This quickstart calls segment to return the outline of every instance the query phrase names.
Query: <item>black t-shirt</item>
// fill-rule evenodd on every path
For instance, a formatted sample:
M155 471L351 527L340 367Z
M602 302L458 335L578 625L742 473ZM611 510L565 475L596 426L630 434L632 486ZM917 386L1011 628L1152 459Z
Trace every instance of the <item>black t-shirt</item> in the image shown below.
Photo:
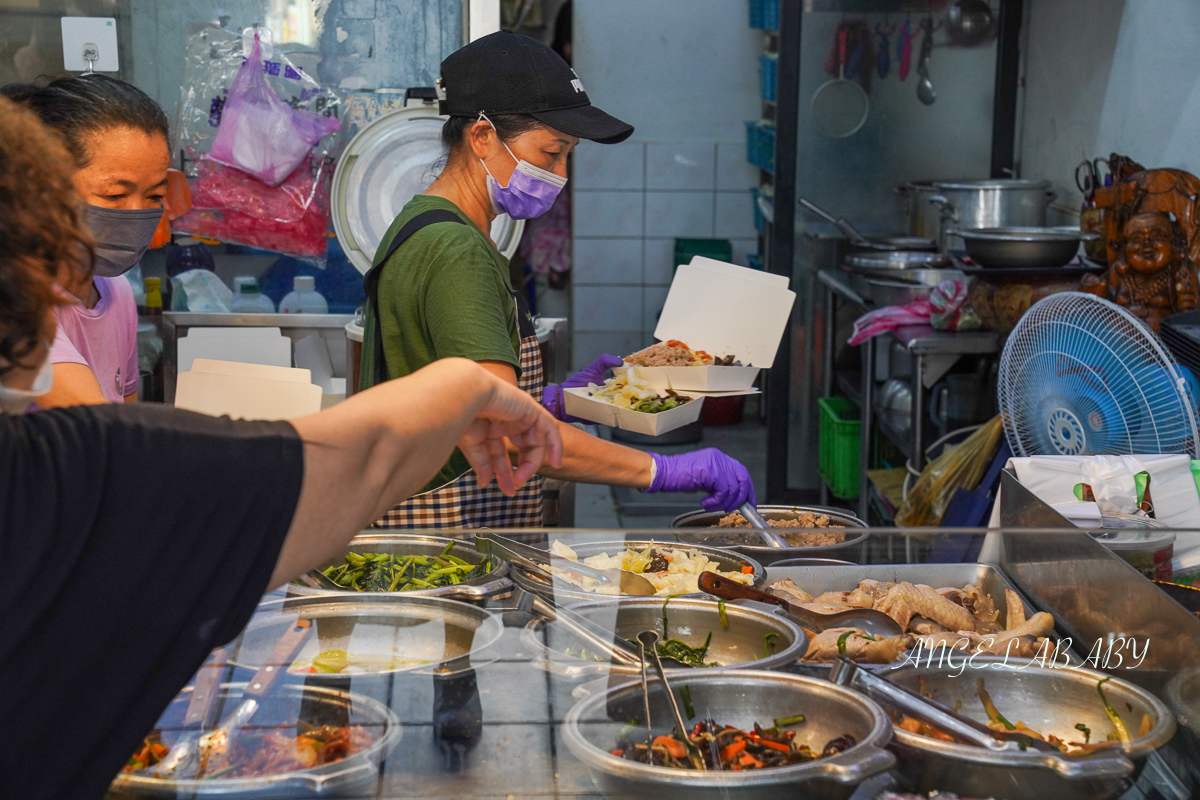
M0 724L6 730L0 750L0 795L17 798L98 798L211 648L233 639L248 621L269 580L299 498L303 469L303 447L294 428L285 422L230 421L167 408L132 404L70 408L17 416L0 415Z

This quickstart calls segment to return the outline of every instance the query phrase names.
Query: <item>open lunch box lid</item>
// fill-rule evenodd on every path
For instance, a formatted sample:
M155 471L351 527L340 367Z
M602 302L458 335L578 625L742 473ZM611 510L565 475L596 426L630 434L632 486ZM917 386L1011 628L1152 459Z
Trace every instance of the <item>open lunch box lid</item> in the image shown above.
M367 124L349 143L339 159L334 173L331 192L331 214L334 231L347 257L362 274L369 271L381 240L405 204L428 187L438 174L437 163L443 154L440 136L445 117L438 115L436 105L422 104L390 111ZM503 214L493 221L490 237L502 255L510 259L520 242L525 223Z
M641 374L653 387L698 392L736 391L749 389L761 369L770 367L773 363L795 300L787 277L750 269L698 256L689 263L678 267L654 334L660 341L679 340L693 350L702 350L717 357L731 354L745 366L673 367L640 367Z

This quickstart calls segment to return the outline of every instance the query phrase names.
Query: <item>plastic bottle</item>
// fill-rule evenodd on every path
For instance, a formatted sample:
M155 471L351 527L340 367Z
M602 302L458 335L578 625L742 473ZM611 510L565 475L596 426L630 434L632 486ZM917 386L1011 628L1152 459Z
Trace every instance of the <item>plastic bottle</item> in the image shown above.
M261 294L257 281L250 280L238 285L238 295L233 299L232 308L232 313L275 313L275 306L269 298Z
M293 291L287 294L280 302L279 313L310 313L323 314L328 313L328 305L326 299L315 290L315 277L298 275L294 278Z

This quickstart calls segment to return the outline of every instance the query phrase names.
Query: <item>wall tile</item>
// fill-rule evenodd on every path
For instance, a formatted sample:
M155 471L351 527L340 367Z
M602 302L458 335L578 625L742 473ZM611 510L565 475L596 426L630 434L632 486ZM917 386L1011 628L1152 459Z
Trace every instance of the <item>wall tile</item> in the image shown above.
M709 142L681 142L677 143L647 143L646 148L646 189L651 190L713 190L715 185L715 146Z
M717 192L716 200L715 235L719 238L747 238L755 235L752 194L748 191L737 192Z
M645 142L625 142L618 145L603 145L583 140L575 151L572 181L577 189L643 189Z
M573 328L574 332L631 331L640 331L642 326L642 287L605 286L601 287L577 286L574 292L573 313Z
M716 190L741 190L756 187L759 181L758 169L746 160L746 142L721 142L717 144Z
M643 235L643 193L630 191L580 191L573 193L573 214L574 236L579 237L639 237Z
M640 330L617 332L594 332L574 333L573 338L572 371L577 371L589 365L600 355L606 353L622 357L643 348L652 342L645 338Z
M735 238L731 239L733 263L744 267L748 266L747 255L758 253L758 245L759 243L757 238Z
M644 257L643 280L646 285L666 285L672 283L674 272L674 238L646 238L644 242Z
M652 337L660 314L669 292L669 286L646 286L643 292L643 328L648 340Z
M574 245L574 280L576 285L603 284L623 284L640 285L642 281L642 238L616 239L598 239L576 238Z
M651 237L685 237L708 238L713 236L713 211L714 193L696 192L647 192L645 196L646 210L645 235Z

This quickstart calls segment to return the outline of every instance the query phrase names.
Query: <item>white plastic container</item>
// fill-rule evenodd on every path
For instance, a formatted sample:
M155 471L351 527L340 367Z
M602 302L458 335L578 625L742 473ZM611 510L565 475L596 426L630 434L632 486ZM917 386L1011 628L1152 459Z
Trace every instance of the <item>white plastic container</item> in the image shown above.
M261 294L258 284L253 280L248 280L238 285L238 293L234 298L232 306L232 313L275 313L274 303L267 297Z
M315 290L315 280L313 276L295 276L293 286L293 291L287 294L281 301L279 307L279 313L310 313L323 314L328 313L328 305L326 299Z

